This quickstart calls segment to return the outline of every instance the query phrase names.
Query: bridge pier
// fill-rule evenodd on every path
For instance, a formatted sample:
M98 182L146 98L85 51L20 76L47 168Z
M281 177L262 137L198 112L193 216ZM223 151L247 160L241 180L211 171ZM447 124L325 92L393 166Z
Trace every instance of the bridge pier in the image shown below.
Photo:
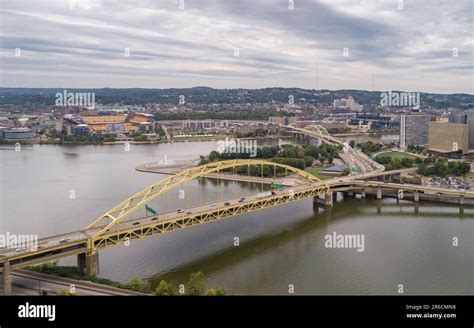
M377 189L377 196L376 194L377 199L381 199L382 197L382 190L379 186Z
M324 194L324 199L320 199L319 196L315 196L313 199L313 201L315 204L319 204L323 205L327 207L332 207L333 205L333 194L331 191L330 193Z
M77 255L77 271L80 273L85 273L86 267L86 254L84 253L82 253Z
M78 254L77 257L77 266L78 272L85 274L89 276L98 276L100 272L99 267L99 254L96 250L95 252Z
M464 197L462 194L459 198L459 205L464 205Z
M348 196L353 197L354 196L354 192L353 191L349 191L347 192Z
M419 201L419 191L415 191L414 196L414 201L417 202Z
M11 273L10 262L5 262L3 267L3 271L0 275L0 295L2 295L7 296L12 295L12 278Z
M360 196L361 194L361 198L366 198L366 191L364 190L362 190Z

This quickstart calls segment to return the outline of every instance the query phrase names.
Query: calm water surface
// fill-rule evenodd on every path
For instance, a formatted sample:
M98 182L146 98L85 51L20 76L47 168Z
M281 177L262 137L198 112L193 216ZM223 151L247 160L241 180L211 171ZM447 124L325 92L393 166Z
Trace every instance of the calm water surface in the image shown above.
M295 285L295 294L396 294L397 284L404 284L405 294L474 294L474 208L465 207L462 212L457 206L439 205L421 202L416 208L410 201L360 199L340 199L334 207L326 210L314 208L311 199L215 222L134 242L129 247L121 246L100 251L100 276L124 282L135 277L170 280L177 283L185 282L191 272L201 271L205 274L207 287L226 287L231 294L287 294L289 284ZM106 146L25 146L20 153L3 146L1 150L0 232L23 233L34 233L45 236L82 228L122 200L150 184L162 179L162 175L138 172L133 169L139 164L164 160L193 159L217 148L216 142L193 143L189 142L157 145L132 145L130 152L125 152L122 145ZM190 182L183 187L184 199L178 197L180 190L172 191L150 205L158 211L172 210L258 192L264 189L258 184L204 180ZM358 252L354 249L329 249L324 247L324 237L334 232L345 234L365 234L365 252ZM453 237L459 237L459 247L451 247ZM74 264L76 259L66 259L61 264ZM235 237L240 239L240 247L233 246ZM70 199L71 189L76 198Z

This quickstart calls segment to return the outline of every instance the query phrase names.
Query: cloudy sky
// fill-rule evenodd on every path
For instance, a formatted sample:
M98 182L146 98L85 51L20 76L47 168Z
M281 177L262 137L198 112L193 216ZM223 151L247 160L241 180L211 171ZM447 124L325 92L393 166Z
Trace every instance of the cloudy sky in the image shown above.
M136 1L68 0L1 0L0 4L1 44L1 87L134 87L157 88L205 86L220 88L258 88L270 86L336 89L372 89L373 81L377 90L400 90L448 93L457 92L473 93L473 26L474 6L472 0L431 1L425 0L294 0L294 9L290 9L289 0L140 0Z

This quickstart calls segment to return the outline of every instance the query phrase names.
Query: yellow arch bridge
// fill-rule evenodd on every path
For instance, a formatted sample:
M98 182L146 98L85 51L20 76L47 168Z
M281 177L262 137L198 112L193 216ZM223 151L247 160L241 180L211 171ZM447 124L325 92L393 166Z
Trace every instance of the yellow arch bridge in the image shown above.
M312 197L318 202L331 207L333 192L355 190L364 191L368 189L377 190L377 197L382 196L381 189L404 190L413 194L415 202L421 193L429 192L452 197L458 197L464 204L464 198L474 199L474 193L470 193L418 186L393 184L362 180L386 175L403 173L408 169L383 172L371 172L322 181L305 171L283 164L262 160L241 159L216 162L184 170L177 174L166 178L144 189L125 200L98 218L83 230L39 239L38 249L12 250L0 250L0 272L3 277L0 281L4 285L5 295L11 291L10 271L78 254L78 269L89 274L98 274L98 249L126 243L131 240L145 238L158 234L182 229L229 217L285 204ZM244 167L251 168L256 166L261 167L262 173L265 166L272 168L274 176L279 171L290 172L304 180L303 184L289 188L279 188L269 192L197 206L183 210L157 214L132 220L132 215L156 198L192 180L206 176L211 173Z

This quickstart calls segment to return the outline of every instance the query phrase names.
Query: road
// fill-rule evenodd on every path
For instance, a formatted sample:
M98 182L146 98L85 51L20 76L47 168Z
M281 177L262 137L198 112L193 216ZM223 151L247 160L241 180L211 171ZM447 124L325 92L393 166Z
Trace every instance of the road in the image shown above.
M143 295L142 293L91 282L78 280L67 278L25 270L16 270L12 272L14 295L32 295L32 291L35 291L39 293L39 290L45 291L49 294L55 294L61 291L70 291L72 285L74 287L75 293L79 295L100 295L123 296L136 296Z

